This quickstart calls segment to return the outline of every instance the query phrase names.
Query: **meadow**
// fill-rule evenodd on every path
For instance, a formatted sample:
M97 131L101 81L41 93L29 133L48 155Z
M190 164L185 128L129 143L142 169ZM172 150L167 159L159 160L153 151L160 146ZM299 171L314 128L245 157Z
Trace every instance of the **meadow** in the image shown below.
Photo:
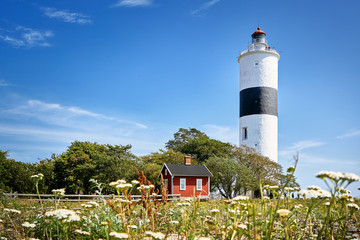
M275 239L360 239L360 223L359 200L353 198L346 188L349 184L360 180L359 175L334 172L320 172L315 176L324 180L330 189L325 190L315 186L310 186L303 190L282 186L260 186L261 192L271 193L272 199L263 195L260 199L251 199L247 196L238 196L231 199L203 201L196 198L192 198L185 201L168 201L166 192L163 187L159 192L152 184L141 178L128 183L123 180L111 182L110 186L114 187L117 193L113 199L100 198L100 200L83 203L72 203L60 201L65 189L53 189L54 197L49 201L45 201L40 198L34 202L9 200L2 195L0 209L0 239L135 239ZM131 197L131 193L135 188L142 193L142 198L134 201ZM32 176L36 187L42 179L42 174ZM102 185L93 179L98 188L97 194L102 195ZM293 200L289 197L295 192L301 198ZM289 178L295 169L288 169ZM162 195L162 200L155 200L157 195Z

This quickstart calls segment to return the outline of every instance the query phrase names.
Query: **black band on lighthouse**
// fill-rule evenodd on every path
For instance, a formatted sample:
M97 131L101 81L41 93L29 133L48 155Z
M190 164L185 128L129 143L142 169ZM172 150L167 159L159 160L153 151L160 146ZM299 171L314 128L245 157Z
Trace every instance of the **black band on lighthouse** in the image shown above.
M240 93L240 117L255 114L267 114L276 116L278 115L277 102L277 91L275 88L265 87L255 87L251 88L243 89Z

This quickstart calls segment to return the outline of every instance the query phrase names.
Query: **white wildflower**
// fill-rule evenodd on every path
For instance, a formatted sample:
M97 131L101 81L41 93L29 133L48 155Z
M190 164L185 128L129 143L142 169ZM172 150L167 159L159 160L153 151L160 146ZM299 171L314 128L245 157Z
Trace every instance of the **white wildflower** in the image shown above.
M329 179L338 181L339 180L342 178L343 178L343 173L339 172L325 171L321 171L316 174L315 175L315 176L324 180L325 178L329 178Z
M280 209L276 211L278 212L276 213L278 213L280 217L286 217L292 212L286 209Z
M56 189L52 190L53 194L60 196L66 195L65 194L65 188L61 188L63 189Z
M351 191L342 187L337 187L336 190L338 192L341 194L350 194L351 192Z
M116 238L121 239L125 239L129 238L129 235L126 233L120 233L113 231L108 235L110 236L114 236Z
M212 213L216 213L220 212L219 209L213 209L209 211Z
M91 234L91 233L78 229L76 229L75 232L76 233L83 235L87 235L90 236Z
M86 204L81 204L82 207L88 208L92 208L93 206L94 205Z
M26 228L35 228L36 226L36 224L33 224L32 222L32 224L26 221L27 222L22 223L22 226Z
M232 197L232 201L245 201L249 199L249 197L248 196L244 196L238 195L240 196L237 196L233 198Z
M39 180L42 180L44 176L42 173L40 173L36 175L32 175L31 178L39 178Z
M237 227L241 229L247 229L247 225L242 223L237 226Z
M360 176L357 175L352 173L344 173L343 175L343 179L346 180L350 181L348 182L360 181Z
M132 180L131 183L135 185L139 184L139 181L135 180Z
M97 202L93 201L89 201L88 204L90 204L96 207L100 206L99 205Z
M211 238L209 237L195 237L194 240L211 240Z
M321 196L320 192L316 190L309 190L308 193L310 196L310 197L315 198L317 198Z
M56 209L58 210L50 211L46 212L45 215L47 217L54 217L58 219L65 219L65 222L80 221L80 216L76 214L73 210L63 209Z
M128 183L123 183L116 185L115 188L124 189L131 188L132 186L132 184Z
M165 234L164 234L160 232L158 232L146 231L145 234L151 236L155 239L163 239L165 238Z
M337 196L339 197L337 198L342 199L348 201L349 201L353 202L354 200L352 196L348 194L342 194Z
M120 184L124 184L127 182L124 180L118 180L113 182L112 182L108 185L113 186L115 186Z
M126 227L133 229L136 229L139 228L135 225L130 225Z
M21 211L14 209L10 209L4 208L5 213L6 212L9 212L19 214L21 214Z
M353 208L357 210L359 210L360 209L358 205L354 203L348 203L346 206L349 208Z
M307 189L310 190L315 190L316 191L322 189L320 187L312 185L313 186L308 186Z
M179 222L177 221L172 220L171 222L170 220L170 224L179 224Z

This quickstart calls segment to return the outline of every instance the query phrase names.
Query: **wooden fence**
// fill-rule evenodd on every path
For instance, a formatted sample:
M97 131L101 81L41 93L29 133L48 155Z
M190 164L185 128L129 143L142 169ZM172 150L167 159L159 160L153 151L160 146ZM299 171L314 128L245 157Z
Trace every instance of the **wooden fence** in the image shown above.
M113 199L120 198L124 199L124 197L122 196L118 196L113 194L111 195L95 195L71 194L67 194L60 197L60 201L65 202L83 202L96 200L104 198L107 199ZM7 199L11 200L34 201L39 201L39 195L35 194L28 194L8 193L4 193L4 195ZM40 197L42 201L58 201L59 197L53 194L40 194ZM180 194L170 194L169 193L167 201L175 201L180 200ZM131 199L133 200L137 200L141 199L142 195L131 195ZM161 194L151 198L156 199L160 201L162 198Z

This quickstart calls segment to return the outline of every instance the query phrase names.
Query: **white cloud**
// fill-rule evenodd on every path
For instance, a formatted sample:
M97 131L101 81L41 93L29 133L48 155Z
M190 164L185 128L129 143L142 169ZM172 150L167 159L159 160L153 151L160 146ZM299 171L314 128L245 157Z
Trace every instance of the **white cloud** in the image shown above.
M29 48L37 46L46 47L52 46L48 43L48 38L52 37L53 35L52 31L46 30L47 31L40 30L36 30L20 26L13 31L4 31L0 32L0 39L16 47L25 47ZM1 33L4 32L6 33Z
M203 5L196 9L190 12L192 13L190 14L197 15L203 12L213 6L217 3L221 1L222 0L212 0L205 2Z
M0 79L0 87L5 87L11 85L3 79Z
M112 6L116 7L139 7L150 6L152 4L152 0L118 0L118 2Z
M355 130L357 131L350 132L336 137L339 139L347 138L351 137L360 136L360 130Z
M295 143L289 147L285 148L286 149L279 150L279 156L290 156L296 153L306 149L311 148L322 146L326 144L325 142L317 141L308 140L304 141L300 141Z
M226 126L220 126L211 124L207 124L203 126L205 133L212 138L225 142L228 142L233 144L237 144L239 136L239 134L237 128L233 128Z
M60 20L66 22L72 23L83 24L92 23L92 21L89 16L85 15L81 13L70 12L67 10L58 10L54 8L42 8L46 16Z
M94 124L105 124L105 121L110 122L120 123L133 126L137 128L143 129L147 129L146 125L132 121L125 120L85 110L78 107L72 106L63 106L59 104L55 103L47 103L37 100L29 100L24 104L19 106L11 109L5 110L4 113L16 115L21 115L26 116L33 119L37 119L50 125L65 126L70 127L74 126L81 127L82 125L81 121L94 121Z
M9 102L8 106L15 106L3 108L0 104L0 144L2 149L10 150L12 156L16 156L22 161L35 161L39 158L50 157L51 153L60 153L75 140L82 141L98 142L102 144L123 145L131 144L134 148L132 150L133 154L142 155L147 154L156 150L162 147L165 141L164 134L161 129L155 130L142 123L129 120L125 120L115 117L91 111L75 106L66 106L61 104L45 102L37 100L29 100L19 103L17 99L16 102ZM23 149L28 147L31 146L31 151ZM23 152L27 152L28 156L21 154Z

